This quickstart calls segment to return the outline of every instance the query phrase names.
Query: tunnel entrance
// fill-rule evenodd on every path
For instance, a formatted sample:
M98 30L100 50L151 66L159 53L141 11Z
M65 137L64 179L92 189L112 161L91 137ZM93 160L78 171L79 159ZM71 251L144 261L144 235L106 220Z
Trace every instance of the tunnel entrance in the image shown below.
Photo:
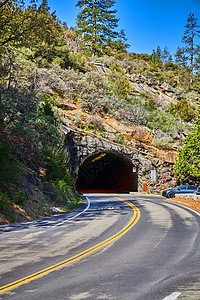
M78 177L76 181L76 186L77 190L81 191L104 192L109 192L113 191L118 192L123 192L138 191L138 180L137 169L133 165L130 159L120 153L112 151L107 152L99 152L87 157L83 163L79 168Z

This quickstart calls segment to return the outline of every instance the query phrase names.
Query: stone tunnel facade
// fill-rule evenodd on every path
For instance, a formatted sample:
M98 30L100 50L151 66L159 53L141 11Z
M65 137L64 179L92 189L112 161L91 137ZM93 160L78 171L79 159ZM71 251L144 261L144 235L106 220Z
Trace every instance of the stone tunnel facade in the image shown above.
M107 189L118 186L120 191L137 191L142 192L146 184L148 189L148 182L150 182L149 190L160 194L163 188L168 188L175 185L175 180L173 170L173 164L168 162L163 161L146 153L142 153L137 149L133 149L121 144L114 143L110 141L95 135L89 135L74 131L66 127L64 128L66 151L70 164L71 172L76 182L76 188L81 189L85 187ZM156 182L151 181L152 170L156 170ZM167 177L167 183L163 185L163 177Z

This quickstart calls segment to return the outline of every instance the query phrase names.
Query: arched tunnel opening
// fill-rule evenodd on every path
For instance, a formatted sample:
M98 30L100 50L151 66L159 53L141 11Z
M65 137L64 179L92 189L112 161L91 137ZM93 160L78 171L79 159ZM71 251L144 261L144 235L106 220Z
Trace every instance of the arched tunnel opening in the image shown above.
M82 191L89 191L96 192L100 191L107 192L114 191L119 192L123 192L138 191L138 177L136 168L128 157L118 152L112 151L108 151L106 152L99 152L89 156L85 160L82 164L79 169L78 176L76 182L76 186L77 190Z

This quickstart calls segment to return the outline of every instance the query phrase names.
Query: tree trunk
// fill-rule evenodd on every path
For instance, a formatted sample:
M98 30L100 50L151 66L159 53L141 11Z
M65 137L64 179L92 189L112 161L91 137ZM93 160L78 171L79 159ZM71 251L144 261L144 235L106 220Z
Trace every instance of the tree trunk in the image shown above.
M83 16L83 23L85 20L85 2L84 0L83 13L84 11ZM82 38L84 38L85 34L85 32L82 32Z
M9 50L9 59L10 63L9 68L9 72L8 85L7 89L9 90L11 85L12 75L12 60L11 53Z
M191 59L190 74L190 83L189 87L190 89L192 88L193 80L193 65L194 49L194 32L192 28L191 46Z
M96 47L95 49L96 41L96 0L94 0L93 5L93 11L94 9L93 14L93 32L92 47L92 57L94 57L96 52Z

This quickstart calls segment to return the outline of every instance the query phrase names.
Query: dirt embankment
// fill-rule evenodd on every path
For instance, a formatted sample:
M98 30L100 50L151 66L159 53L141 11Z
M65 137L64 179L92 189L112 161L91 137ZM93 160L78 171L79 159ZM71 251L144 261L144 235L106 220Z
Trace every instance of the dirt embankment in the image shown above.
M185 198L174 198L170 199L165 199L165 201L171 202L181 205L183 205L196 211L200 213L200 201L198 200L189 199Z

